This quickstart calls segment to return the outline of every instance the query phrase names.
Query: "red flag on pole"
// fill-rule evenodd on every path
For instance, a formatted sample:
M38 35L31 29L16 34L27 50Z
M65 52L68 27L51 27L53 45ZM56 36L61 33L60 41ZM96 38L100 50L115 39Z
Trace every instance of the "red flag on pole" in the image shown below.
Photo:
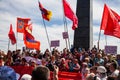
M75 30L78 26L78 18L77 17L72 10L70 6L67 2L66 0L63 0L63 3L64 13L66 17L73 21L72 29Z
M16 42L15 34L14 33L12 29L12 24L10 24L10 29L8 34L9 38L11 41L11 42L13 46Z
M17 18L17 32L22 33L24 33L24 28L25 30L26 25L28 25L28 21L30 21L30 18Z
M108 20L108 15L109 11L108 13L108 8L106 4L104 6L104 11L103 12L101 25L100 30L105 30L107 24L106 24Z
M27 48L33 49L40 50L40 42L35 40L34 41L34 36L25 29L24 34L24 44L25 44Z
M119 26L120 17L116 12L111 9L105 4L104 7L103 15L100 29L103 30L104 30L104 34L107 35L113 36L119 38L120 38L120 24Z
M43 19L44 19L48 21L50 21L50 20L52 16L52 12L44 8L40 2L38 2L39 4L39 8L41 11Z

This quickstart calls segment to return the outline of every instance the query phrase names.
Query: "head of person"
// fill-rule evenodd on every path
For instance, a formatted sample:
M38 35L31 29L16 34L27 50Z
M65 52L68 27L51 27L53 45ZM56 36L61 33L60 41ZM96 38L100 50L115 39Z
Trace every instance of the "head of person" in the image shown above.
M43 66L46 66L46 62L47 63L45 59L41 59L43 60L41 61Z
M65 58L61 58L61 63L64 64L65 62Z
M30 66L35 67L36 67L36 61L34 60L30 60Z
M34 53L34 58L38 58L38 54Z
M96 74L97 72L97 66L94 66L90 68L90 72Z
M100 59L101 57L102 59L102 54L98 53L97 57Z
M55 60L55 56L51 56L51 61L54 62Z
M3 56L0 56L0 66L4 66L4 63Z
M90 73L90 69L89 68L85 68L85 74L88 75Z
M106 68L103 66L99 66L97 67L98 77L103 78L107 76L106 72L107 72Z
M28 61L24 58L23 57L21 61L22 63L23 64L24 64Z
M48 80L50 77L50 72L48 68L44 66L39 66L35 68L32 72L32 76L31 80Z
M94 80L95 74L93 73L91 73L86 76L86 80Z
M85 60L86 63L89 63L90 61L88 57L86 57Z
M78 60L76 59L74 59L74 63L77 64L78 62Z
M82 65L83 69L84 68L88 67L87 63L85 62L83 62Z
M112 72L116 70L118 66L117 65L115 62L112 62L110 65L110 71Z
M97 72L100 73L106 73L107 71L105 67L103 66L98 66L97 68Z
M31 75L27 74L24 74L21 78L20 80L31 80Z

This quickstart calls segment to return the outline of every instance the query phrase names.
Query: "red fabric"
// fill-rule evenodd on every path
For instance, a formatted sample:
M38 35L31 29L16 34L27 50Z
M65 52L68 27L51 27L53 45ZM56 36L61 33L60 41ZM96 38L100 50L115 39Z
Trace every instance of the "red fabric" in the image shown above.
M70 6L67 2L66 0L63 0L64 13L66 17L73 21L72 29L75 30L78 26L78 18L77 17L72 10Z
M58 71L60 72L58 74L59 80L82 80L82 76L81 73L67 72ZM15 71L15 72L20 74L21 77L23 74L30 74L30 76L33 70L34 69L30 66L11 66ZM50 72L50 76L51 80L53 80L53 72Z
M23 74L30 74L30 76L33 70L34 69L30 66L11 66L15 71L16 73L20 74L20 77L19 79L20 80L20 79L21 78Z
M40 42L35 40L34 41L34 36L31 34L26 30L24 32L24 44L25 44L27 48L33 49L40 50Z
M24 30L26 26L28 23L29 20L30 22L30 18L17 18L17 32L22 33L24 33Z
M120 24L119 26L120 16L118 14L111 9L107 7L107 6L105 3L104 10L102 19L101 28L99 29L104 30L104 34L107 35L113 36L119 38L120 38Z
M48 20L46 21L50 21L51 16L49 16L49 11L43 7L41 3L39 2L38 1L39 5L39 9L41 10L43 19Z
M81 73L68 72L60 71L59 70L58 76L59 80L82 80L82 76ZM53 72L50 73L51 80L53 79Z
M106 24L108 20L108 8L106 4L104 5L104 9L102 18L100 30L105 30L107 24Z
M10 29L8 34L9 38L11 41L11 42L13 46L16 42L16 40L15 35L12 29L12 23L10 26Z
M24 31L24 39L28 38L29 39L34 40L34 36L26 29Z

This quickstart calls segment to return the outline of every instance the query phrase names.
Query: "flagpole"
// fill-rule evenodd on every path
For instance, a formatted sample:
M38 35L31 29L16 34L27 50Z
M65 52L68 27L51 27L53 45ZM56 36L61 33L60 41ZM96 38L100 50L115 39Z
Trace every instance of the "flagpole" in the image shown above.
M105 40L107 46L107 36L105 34Z
M10 43L10 39L8 39L8 51L9 49Z
M66 26L65 26L65 15L64 15L64 11L63 11L64 32L67 32L68 35L68 33L66 29ZM67 43L67 39L65 37L66 47L68 49L68 43ZM63 10L65 9L62 6ZM63 6L63 5L62 5Z
M49 46L51 52L50 42L47 30L44 19L42 17L43 21L43 22L46 34ZM42 13L41 14L42 16Z
M18 34L16 29L16 50L17 52L17 48L18 40Z
M51 51L50 41L49 38L46 26L45 22L43 17L42 16L43 23L45 30L48 42L50 50ZM42 15L42 11L40 9L41 13L41 17ZM40 1L38 0L38 4Z
M68 34L68 42L69 48L70 50L70 45L69 34L67 25L67 21L64 15L65 20L64 18L65 22L64 21L66 29L66 30Z
M65 17L63 15L64 27L64 31L66 31L65 22ZM68 50L68 44L67 46L68 42L67 44L67 39L65 37L66 47Z
M99 50L99 44L100 42L101 30L99 32L98 43L98 52Z
M64 28L64 32L65 30L68 34L68 42L69 48L70 50L70 45L69 36L67 24L67 20L66 20L64 11L64 7L62 7L63 9L63 16ZM66 48L68 48L67 43L67 39L65 39L66 41ZM61 3L63 4L63 2ZM63 6L64 5L62 5L62 6Z

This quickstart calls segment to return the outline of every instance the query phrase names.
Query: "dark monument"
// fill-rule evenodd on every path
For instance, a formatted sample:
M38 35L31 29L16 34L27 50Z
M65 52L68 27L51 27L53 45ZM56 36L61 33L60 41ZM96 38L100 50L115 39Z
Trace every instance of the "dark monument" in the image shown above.
M92 5L92 0L77 0L77 9L76 14L78 18L78 28L75 30L74 35L74 47L77 48L85 48L87 51L90 47L91 49L93 45L93 29L92 31L93 27L92 29L93 25L92 27L92 20L93 22L92 17L93 17L92 14L92 7L93 3Z

